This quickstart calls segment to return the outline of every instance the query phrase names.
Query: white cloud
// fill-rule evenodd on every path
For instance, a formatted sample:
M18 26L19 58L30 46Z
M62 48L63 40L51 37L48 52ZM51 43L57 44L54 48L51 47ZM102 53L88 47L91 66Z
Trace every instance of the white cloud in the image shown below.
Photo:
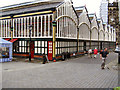
M101 0L73 0L74 4L74 6L81 6L86 5L87 8L89 13L96 13L99 18L99 9Z

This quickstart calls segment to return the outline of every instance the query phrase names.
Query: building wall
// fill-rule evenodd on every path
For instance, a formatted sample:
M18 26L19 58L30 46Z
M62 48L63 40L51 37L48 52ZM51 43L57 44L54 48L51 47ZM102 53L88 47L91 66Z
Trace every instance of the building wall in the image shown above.
M77 16L74 10L73 9L71 2L67 1L61 5L57 8L56 17L57 21L57 25L56 36L57 38L61 37L65 38L63 37L68 38L77 38L77 27L78 26L74 25L78 23ZM60 17L62 18L59 18Z
M108 12L107 14L108 10L108 1L106 0L102 0L100 7L100 16L103 20L103 22L107 23L108 21Z
M108 24L111 24L109 25L114 26L112 27L116 29L116 42L119 43L120 43L120 37L119 39L120 35L120 31L119 28L120 30L119 23L119 5L118 1L114 1L116 2L110 3L108 5Z
M104 32L105 31L101 30L99 32L99 41L104 41Z
M32 33L31 37L36 38L34 37L39 38L44 37L48 37L52 36L52 14L47 14L49 15L42 15L34 16L15 18L13 20L13 28L14 26L13 32L14 30L13 34L13 38L29 38L29 33L30 35L29 29L29 25L33 25L32 32ZM9 38L11 37L10 28L11 20L9 19L5 19L7 20L0 20L0 25L1 23L0 30L2 32L1 37L4 38Z
M119 25L120 23L120 1L118 2L119 14Z
M82 14L80 14L79 19L79 38L82 39L86 40L90 40L90 22L86 11L84 10Z
M99 41L104 41L105 37L104 34L103 22L101 18L99 21Z
M79 28L79 38L81 39L90 40L90 30L87 24L85 23L81 24L81 26Z

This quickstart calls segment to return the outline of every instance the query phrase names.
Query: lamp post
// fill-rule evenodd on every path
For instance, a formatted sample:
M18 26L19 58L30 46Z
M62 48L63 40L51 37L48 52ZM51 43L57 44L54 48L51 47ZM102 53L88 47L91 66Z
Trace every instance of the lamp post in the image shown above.
M29 35L30 39L29 44L29 60L31 63L31 33L33 26L34 25L29 25Z
M77 25L77 53L79 53L79 27Z
M10 27L11 33L11 41L13 38L13 15L11 15L11 23Z
M56 36L55 38L56 26L56 21L54 21L52 22L53 28L53 61L56 62L55 57L55 44Z

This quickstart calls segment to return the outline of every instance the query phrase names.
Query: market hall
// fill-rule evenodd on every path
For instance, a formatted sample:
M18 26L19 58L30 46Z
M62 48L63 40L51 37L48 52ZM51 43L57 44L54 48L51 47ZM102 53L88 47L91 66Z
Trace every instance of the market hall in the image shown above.
M16 57L29 57L29 52L31 52L31 58L42 59L43 54L45 53L48 57L49 60L58 59L60 59L63 52L69 52L72 56L74 52L77 56L77 54L82 54L90 48L94 49L96 46L99 50L106 47L110 49L115 48L116 36L116 32L114 28L109 25L108 25L101 20L103 19L98 19L96 15L97 14L88 14L87 8L85 6L79 7L75 7L73 6L73 2L70 0L56 0L58 1L53 0L49 1L36 1L23 3L4 7L1 7L2 14L1 12L0 15L0 26L0 37L13 43L13 56ZM32 28L31 33L29 27L31 24ZM31 41L30 39L31 36Z

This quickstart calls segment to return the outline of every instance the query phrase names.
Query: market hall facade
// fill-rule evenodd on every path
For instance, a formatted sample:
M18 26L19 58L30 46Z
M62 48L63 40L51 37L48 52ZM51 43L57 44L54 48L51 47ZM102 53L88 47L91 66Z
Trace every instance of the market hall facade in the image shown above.
M13 43L13 56L18 57L29 57L29 52L31 52L31 58L42 59L43 53L47 54L49 60L58 59L60 59L63 52L68 52L72 55L73 53L78 54L84 54L84 51L86 51L90 48L94 49L96 46L99 50L106 47L109 49L115 48L116 38L116 32L114 28L107 24L103 22L101 18L99 20L96 16L96 14L88 14L87 8L85 6L77 7L73 7L73 3L70 1L59 0L57 1L51 0L53 1L39 1L23 3L20 4L3 7L1 9L2 13L0 13L2 17L0 17L0 37ZM32 31L30 32L29 26L32 25ZM30 37L31 37L31 41L30 42ZM30 35L31 32L31 36Z

